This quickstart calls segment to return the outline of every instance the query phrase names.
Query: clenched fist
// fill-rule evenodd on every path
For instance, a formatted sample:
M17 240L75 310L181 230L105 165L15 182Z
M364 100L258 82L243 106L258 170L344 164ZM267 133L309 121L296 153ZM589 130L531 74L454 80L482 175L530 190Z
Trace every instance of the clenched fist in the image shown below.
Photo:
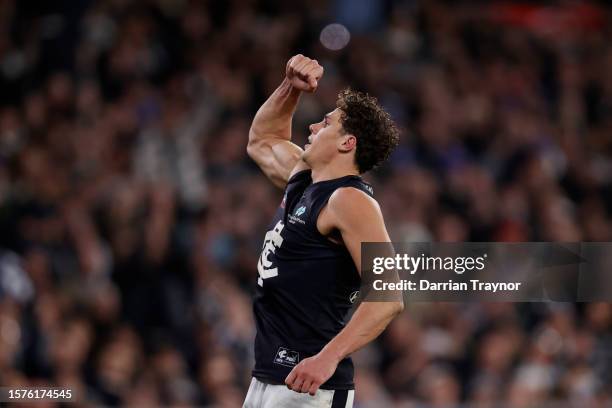
M322 66L315 60L311 59L300 54L298 54L289 60L286 67L286 77L291 82L292 86L302 91L313 92L317 89L319 79L322 77L324 70Z
M284 381L288 388L299 393L308 393L314 396L321 385L327 381L334 373L338 365L339 361L322 351L316 355L305 359L295 366Z

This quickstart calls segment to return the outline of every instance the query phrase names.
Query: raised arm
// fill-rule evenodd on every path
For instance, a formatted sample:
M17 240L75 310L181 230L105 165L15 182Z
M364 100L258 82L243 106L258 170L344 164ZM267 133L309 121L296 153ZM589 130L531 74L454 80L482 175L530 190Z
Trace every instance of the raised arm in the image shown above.
M319 387L332 376L341 360L370 342L378 336L398 313L403 310L403 303L399 294L396 301L378 302L362 302L344 329L335 337L315 356L302 360L291 372L285 380L288 387L295 391L314 395ZM342 188L333 193L327 205L320 214L317 226L321 232L329 231L336 229L340 231L342 239L359 271L361 268L361 242L390 242L379 206L376 201L357 189L351 188Z
M301 92L314 92L323 73L323 69L316 61L299 54L289 60L286 67L286 77L280 85L260 108L255 116L250 129L247 150L249 156L256 162L267 177L277 186L283 188L292 173L308 167L301 159L303 151L300 147L291 142L291 130L292 118L297 106Z

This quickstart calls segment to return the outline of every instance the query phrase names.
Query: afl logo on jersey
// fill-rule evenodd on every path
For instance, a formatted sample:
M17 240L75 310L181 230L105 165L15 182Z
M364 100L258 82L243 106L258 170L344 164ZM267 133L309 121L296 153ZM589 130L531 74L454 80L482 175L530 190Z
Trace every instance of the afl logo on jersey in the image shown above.
M280 347L277 352L273 363L285 366L290 367L296 366L299 362L299 352L295 351L282 347Z
M355 303L355 302L359 297L360 292L359 291L355 291L351 293L349 297L349 300L351 304Z

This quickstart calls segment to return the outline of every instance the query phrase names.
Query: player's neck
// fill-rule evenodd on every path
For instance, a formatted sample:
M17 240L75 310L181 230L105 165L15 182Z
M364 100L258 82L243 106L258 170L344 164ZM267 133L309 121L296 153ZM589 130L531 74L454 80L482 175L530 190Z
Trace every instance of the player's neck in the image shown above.
M311 175L313 183L340 178L345 176L354 175L359 175L358 170L352 165L348 166L327 164L326 166L318 168L311 168Z

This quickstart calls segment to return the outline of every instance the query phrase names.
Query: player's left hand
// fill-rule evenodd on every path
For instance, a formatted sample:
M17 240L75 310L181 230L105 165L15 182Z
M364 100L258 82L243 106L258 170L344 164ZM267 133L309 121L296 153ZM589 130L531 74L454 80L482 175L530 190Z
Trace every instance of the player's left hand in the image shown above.
M338 360L325 354L320 353L316 355L305 359L295 366L285 380L287 387L294 391L302 393L308 393L314 396L319 387L331 377L335 371L339 362Z

